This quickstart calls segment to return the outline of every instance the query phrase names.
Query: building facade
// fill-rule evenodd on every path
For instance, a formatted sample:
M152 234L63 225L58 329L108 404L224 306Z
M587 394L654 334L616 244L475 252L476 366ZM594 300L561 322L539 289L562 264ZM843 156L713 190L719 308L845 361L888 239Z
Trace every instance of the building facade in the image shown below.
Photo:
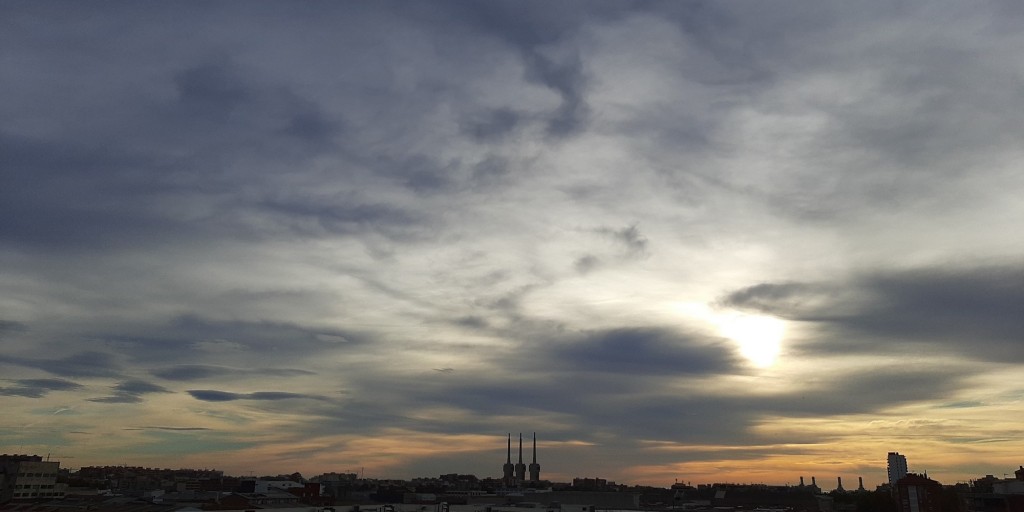
M0 503L5 503L11 501L45 499L58 499L63 498L66 490L66 484L58 484L57 479L59 468L59 462L44 461L41 456L31 455L5 455L0 455Z
M942 499L943 489L941 483L920 475L910 473L897 481L897 489L898 501L901 512L942 512Z
M908 474L907 462L906 457L896 452L888 452L887 469L888 480L892 489L896 489L897 482Z

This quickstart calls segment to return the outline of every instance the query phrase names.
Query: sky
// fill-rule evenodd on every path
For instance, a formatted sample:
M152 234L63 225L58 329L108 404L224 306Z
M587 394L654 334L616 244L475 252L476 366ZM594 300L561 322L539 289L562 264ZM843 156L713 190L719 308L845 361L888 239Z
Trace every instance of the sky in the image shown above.
M1013 472L1024 449L1024 248L1024 150L1023 9L1019 2L479 1L371 2L69 2L5 0L0 9L0 452L49 454L67 467L114 464L222 469L229 474L356 472L378 479L458 473L500 477L508 435L536 436L542 477L558 481L587 476L651 485L724 481L796 484L801 475L830 490L837 476L872 487L884 481L887 451L904 453L910 468L945 483Z

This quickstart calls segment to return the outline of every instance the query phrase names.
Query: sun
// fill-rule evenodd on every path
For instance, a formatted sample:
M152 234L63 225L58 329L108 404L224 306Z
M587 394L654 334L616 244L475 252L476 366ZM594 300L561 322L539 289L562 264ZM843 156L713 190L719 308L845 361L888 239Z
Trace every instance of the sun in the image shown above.
M767 367L773 365L781 350L781 344L785 331L785 322L781 319L769 316L748 314L738 312L718 313L715 321L721 335L737 343L740 354L757 367Z

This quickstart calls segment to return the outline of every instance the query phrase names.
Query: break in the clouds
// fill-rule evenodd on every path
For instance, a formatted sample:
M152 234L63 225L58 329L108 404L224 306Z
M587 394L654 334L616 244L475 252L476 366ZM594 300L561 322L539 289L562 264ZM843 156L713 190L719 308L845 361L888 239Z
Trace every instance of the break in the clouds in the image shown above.
M777 480L785 484L817 468L878 483L886 451L906 452L913 466L951 483L1014 465L1004 454L1019 452L1023 305L1020 154L1019 7L995 0L978 4L930 3L570 2L270 3L233 4L6 2L0 11L0 276L0 443L42 453L56 446L80 463L190 464L239 471L316 473L360 466L377 475L395 477L451 472L497 475L506 432L537 432L546 477L598 476L633 482Z

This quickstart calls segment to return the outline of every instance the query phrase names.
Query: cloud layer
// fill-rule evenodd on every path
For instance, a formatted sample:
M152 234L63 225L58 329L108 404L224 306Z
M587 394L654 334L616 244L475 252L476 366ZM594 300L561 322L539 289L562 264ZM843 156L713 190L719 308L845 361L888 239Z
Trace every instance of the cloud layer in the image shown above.
M672 479L795 482L800 475L864 477L868 485L884 480L884 453L898 449L941 481L963 480L1014 466L1005 453L1019 453L1024 285L1020 156L1022 91L1015 69L1022 11L1009 3L911 5L717 2L458 2L200 4L13 2L0 8L0 85L0 375L1 431L7 445L74 454L77 463L190 464L236 471L317 473L360 466L381 477L453 472L498 475L506 432L538 432L546 477L592 476L665 485Z

